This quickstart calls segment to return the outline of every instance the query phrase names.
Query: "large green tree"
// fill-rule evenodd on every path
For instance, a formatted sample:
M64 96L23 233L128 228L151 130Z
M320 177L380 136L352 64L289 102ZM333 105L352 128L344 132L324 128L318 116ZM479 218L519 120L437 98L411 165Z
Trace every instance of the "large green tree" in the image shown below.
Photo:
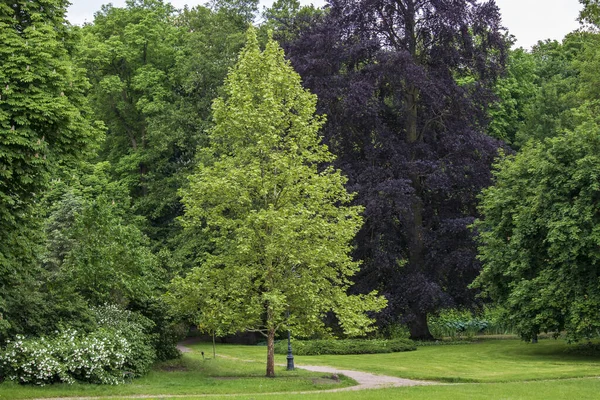
M33 207L37 198L46 187L50 177L59 165L69 165L86 153L102 134L92 120L85 94L89 85L82 70L72 62L73 47L76 36L64 17L68 2L64 0L46 0L42 1L13 1L0 3L0 116L0 335L3 328L19 331L31 326L36 319L30 314L40 307L37 254L37 245L40 241L38 215Z
M494 91L498 100L489 108L490 122L486 132L491 136L501 140L515 148L518 148L527 116L531 114L531 108L539 90L537 83L539 78L536 74L536 57L522 49L518 48L509 52L505 75L494 84Z
M127 189L122 183L110 181L110 166L108 162L93 164L83 164L80 169L64 179L54 182L45 199L49 212L46 222L46 249L43 259L45 269L51 273L51 283L57 286L58 291L68 291L72 287L89 305L98 306L108 303L124 306L145 301L150 298L158 285L160 274L156 257L151 252L148 239L138 228L144 219L133 215Z
M113 178L127 185L137 214L145 217L148 223L144 230L151 238L156 250L160 249L167 260L173 258L171 252L185 254L177 264L185 264L187 256L186 239L180 236L179 226L174 220L183 212L177 190L186 182L186 178L194 169L196 147L206 145L206 131L210 124L211 101L216 97L229 68L233 65L244 42L243 37L251 18L254 1L217 1L210 6L199 6L189 9L177 10L162 0L129 0L124 7L105 6L97 13L93 23L83 28L83 40L80 48L79 61L87 70L93 89L90 97L95 111L102 117L109 129L100 156L111 163Z
M480 209L483 217L475 225L480 233L479 256L485 268L474 283L483 289L483 293L506 307L508 320L525 339L535 338L538 333L567 331L569 337L576 340L597 335L600 324L598 309L600 305L600 186L600 126L590 121L572 132L525 146L517 155L503 158L497 165L495 173L495 184L483 192Z
M254 31L250 30L239 60L226 79L223 95L213 104L214 128L209 132L210 145L201 155L201 163L182 194L185 207L185 226L191 229L200 227L209 234L213 250L185 279L175 279L170 296L176 299L188 297L187 285L196 282L202 285L204 301L200 305L220 304L222 326L230 331L253 330L262 332L267 338L267 376L274 376L274 341L276 332L285 327L300 335L307 335L324 328L323 317L332 310L344 331L352 336L368 331L371 321L364 312L381 309L385 301L374 294L355 296L346 295L350 278L359 268L349 255L351 241L361 224L360 207L347 205L352 197L344 188L346 180L336 169L322 166L334 158L317 134L324 118L315 116L316 97L302 88L299 77L285 59L283 52L274 40L269 40L265 50L261 52ZM214 327L214 316L206 309L201 309L200 324L204 315Z
M108 128L107 136L100 153L101 158L110 162L113 167L113 177L126 184L134 201L134 207L155 226L160 227L166 218L168 224L172 219L173 194L177 186L170 178L177 163L184 164L190 158L182 151L178 152L180 141L182 146L188 144L171 125L165 124L155 130L150 121L154 118L172 121L169 117L170 104L174 104L176 80L175 66L182 53L182 30L175 25L176 11L170 4L166 4L161 0L128 0L123 8L106 5L95 16L94 23L84 27L78 57L80 64L87 69L92 88L90 98L95 111L103 120Z

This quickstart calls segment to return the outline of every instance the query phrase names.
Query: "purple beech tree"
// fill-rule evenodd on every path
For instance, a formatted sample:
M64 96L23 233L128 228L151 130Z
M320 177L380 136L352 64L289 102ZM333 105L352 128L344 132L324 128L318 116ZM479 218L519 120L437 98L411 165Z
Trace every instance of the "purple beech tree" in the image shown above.
M426 315L444 307L471 303L473 295L466 286L479 274L480 266L475 258L476 250L469 227L476 215L477 194L490 183L490 166L501 144L485 134L487 105L492 99L489 87L503 69L506 49L498 9L494 2L480 3L474 0L330 0L330 9L321 22L304 31L296 41L286 44L288 54L307 87L319 97L319 112L329 115L323 134L330 148L337 156L336 164L349 177L348 190L358 192L356 202L365 207L365 223L356 240L356 256L365 262L356 282L362 290L378 289L388 297L388 307L381 317L381 322L401 321L407 323L413 338L431 339Z

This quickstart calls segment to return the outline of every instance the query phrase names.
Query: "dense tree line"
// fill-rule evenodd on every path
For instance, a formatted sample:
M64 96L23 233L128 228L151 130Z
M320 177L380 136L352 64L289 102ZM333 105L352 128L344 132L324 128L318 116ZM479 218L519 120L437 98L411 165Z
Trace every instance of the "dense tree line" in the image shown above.
M206 326L208 331L224 333L251 326L267 327L272 340L275 326L292 326L302 335L325 320L330 331L342 333L352 319L326 313L343 303L350 309L366 311L348 299L361 298L377 311L383 303L367 294L375 290L385 297L388 306L373 316L379 325L406 324L413 339L431 339L426 317L448 307L472 308L492 299L505 307L524 338L546 331L568 330L576 340L597 333L598 274L596 264L598 190L596 186L600 49L598 1L580 0L582 29L566 36L563 41L541 41L529 51L513 49L495 1L445 0L332 0L322 9L301 6L297 0L278 0L259 17L257 0L220 1L179 11L163 0L127 0L125 7L103 6L89 25L74 27L65 20L66 0L39 0L0 4L0 343L16 334L41 335L71 327L91 331L99 324L97 308L112 304L142 317L158 358L173 357L181 320ZM204 285L215 269L223 287L233 273L225 268L264 265L266 259L297 274L313 264L349 292L329 294L322 284L311 289L323 307L310 307L293 292L256 285L262 300L248 308L221 308L230 301ZM229 192L238 177L248 193L259 193L253 163L261 157L271 171L293 165L300 175L272 174L275 195L287 184L294 208L258 207L248 194ZM255 52L255 70L263 63L279 86L269 93L269 76L254 76L256 87L234 77L249 52ZM254 238L237 223L263 214L279 220L284 234L268 229ZM339 248L313 247L301 226L313 229L313 237L339 244ZM196 299L199 305L193 313L173 307L173 300ZM242 253L241 242L255 250L257 259L237 265ZM253 44L248 47L246 33L251 25L258 25ZM245 101L224 110L224 102L238 95ZM264 244L267 239L289 249L283 254ZM332 278L335 264L345 265L342 279ZM278 41L301 80L291 70L274 40ZM273 116L279 103L289 107L284 116ZM265 114L252 114L249 104ZM205 288L195 294L190 285ZM289 154L301 154L302 163Z
M599 320L596 314L600 276L598 265L599 226L598 147L599 130L598 111L599 100L597 71L600 66L600 44L597 30L584 30L568 34L561 43L548 41L538 43L529 54L520 54L529 60L522 70L534 79L528 79L531 90L527 100L520 102L522 123L517 127L514 144L519 150L517 154L504 156L495 166L494 185L482 192L480 208L483 218L475 224L480 233L480 255L484 268L474 285L482 289L485 295L506 307L505 319L515 325L522 338L534 340L540 332L566 332L570 340L590 339L598 335ZM599 12L597 1L582 1L585 7L580 17L583 23L597 24Z

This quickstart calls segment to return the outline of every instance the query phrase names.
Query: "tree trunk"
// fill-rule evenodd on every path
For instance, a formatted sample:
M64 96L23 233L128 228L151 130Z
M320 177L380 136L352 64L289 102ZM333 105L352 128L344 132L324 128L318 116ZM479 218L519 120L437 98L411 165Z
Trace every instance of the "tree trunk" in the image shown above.
M213 330L212 339L213 355L213 359L216 359L216 350L215 337L215 333Z
M270 327L268 331L267 342L267 360L266 377L275 377L274 364L274 345L275 329Z
M426 313L421 313L416 313L414 320L408 323L410 334L410 339L414 340L429 341L435 340L434 339L429 330L427 321L427 317Z
M407 137L407 141L410 143L414 143L420 140L420 136L418 133L418 108L419 90L413 86L409 86L406 90L405 98L406 116L405 128Z
M409 227L410 236L409 253L409 261L411 268L417 271L424 271L424 259L425 243L423 223L423 187L421 177L417 171L413 171L410 176L415 193L412 203L412 220ZM418 111L417 107L419 92L417 88L409 86L405 97L407 112L406 128L407 143L414 144L423 140L422 136L418 132ZM416 317L409 325L411 339L422 340L434 340L428 328L426 313L420 312L414 312ZM412 160L416 160L417 154L413 149Z

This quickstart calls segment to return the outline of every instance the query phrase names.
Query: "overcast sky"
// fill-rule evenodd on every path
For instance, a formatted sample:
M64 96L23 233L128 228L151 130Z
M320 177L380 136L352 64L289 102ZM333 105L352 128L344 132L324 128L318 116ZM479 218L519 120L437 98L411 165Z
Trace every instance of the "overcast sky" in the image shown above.
M566 34L578 28L576 20L580 7L578 0L495 0L501 10L504 25L517 39L517 45L528 48L535 44L538 40L551 39L561 40ZM115 6L121 6L125 4L125 0L69 0L74 4L69 8L68 19L75 24L81 24L93 21L93 14L99 9L101 5L110 2ZM185 5L193 6L206 3L206 0L171 0L170 2L177 8L181 8ZM324 0L299 0L304 4L312 3L316 6L324 5ZM261 0L261 4L270 6L271 0Z

